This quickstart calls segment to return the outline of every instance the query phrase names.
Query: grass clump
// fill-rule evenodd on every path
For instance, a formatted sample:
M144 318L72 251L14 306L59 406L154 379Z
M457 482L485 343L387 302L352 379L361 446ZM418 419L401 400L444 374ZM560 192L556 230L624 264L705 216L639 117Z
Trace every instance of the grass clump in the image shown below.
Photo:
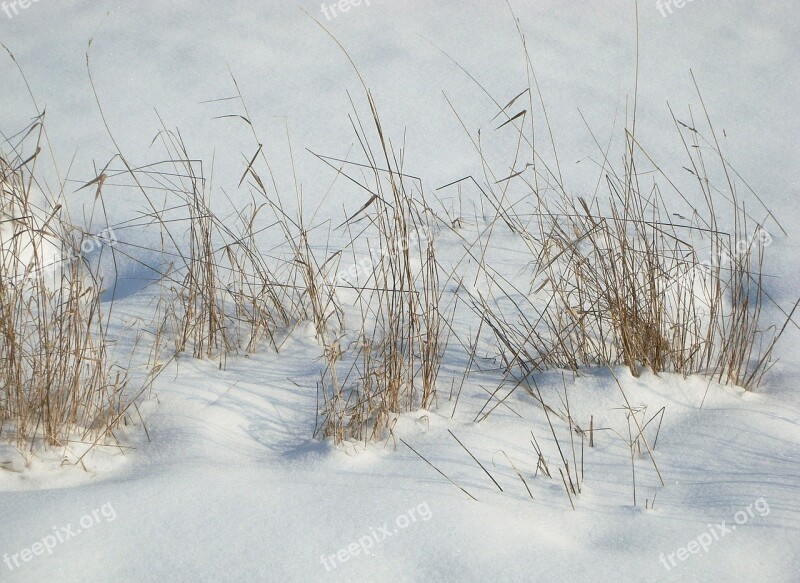
M72 441L95 443L112 435L128 406L123 398L127 380L127 371L115 365L109 354L111 340L108 336L107 317L113 305L101 306L102 283L81 252L88 235L70 223L62 207L47 200L40 190L37 174L41 142L44 138L43 119L41 115L21 135L19 143L7 146L10 153L0 153L0 429L5 439L31 451L41 444L63 446ZM91 245L99 245L95 237Z

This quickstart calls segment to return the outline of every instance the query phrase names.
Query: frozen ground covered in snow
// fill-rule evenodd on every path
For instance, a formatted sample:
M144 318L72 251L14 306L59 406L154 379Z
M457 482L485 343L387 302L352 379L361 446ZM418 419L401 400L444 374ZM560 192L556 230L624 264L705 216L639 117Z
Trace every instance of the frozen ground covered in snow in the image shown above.
M558 454L540 406L520 390L479 424L472 421L503 377L491 359L481 362L466 383L454 414L451 383L459 384L468 356L453 342L446 353L435 407L401 416L393 431L472 496L456 488L398 440L340 447L313 439L317 408L316 384L323 366L311 324L295 329L280 350L229 358L226 369L182 355L164 371L141 406L148 436L138 423L125 430L120 449L98 449L78 466L59 467L59 451L26 467L14 449L0 448L0 581L640 581L800 581L800 397L797 388L800 330L790 324L779 348L780 360L755 393L671 375L633 377L624 369L591 371L575 379L551 371L539 380L548 402L558 403L566 384L574 418L596 426L595 448L583 447L583 490L572 509L561 480L536 476L531 430L554 467ZM55 158L79 188L113 152L88 80L85 57L89 38L92 75L110 127L122 150L139 161L149 160L159 114L169 127L178 127L198 158L215 159L215 181L237 201L247 200L236 188L250 144L230 118L224 102L207 103L231 94L233 73L278 165L279 180L291 179L286 157L286 119L309 208L321 201L332 173L304 148L344 159L352 144L347 91L358 93L358 81L342 52L301 9L322 21L349 51L378 102L387 129L397 140L407 131L405 169L434 189L474 171L475 154L447 103L444 92L471 128L488 122L493 105L443 52L453 57L505 103L525 86L525 69L512 17L505 2L366 1L328 20L317 2L84 2L59 0L0 13L0 39L14 55L46 115ZM661 14L654 1L639 3L640 48L639 139L679 171L682 157L666 103L681 111L698 103L689 71L693 70L731 161L779 218L788 235L775 232L765 268L770 295L786 309L797 299L800 265L797 255L800 219L799 10L793 2L734 3L697 0ZM511 3L528 39L569 186L580 192L593 190L597 172L586 160L595 147L579 113L606 140L632 92L637 44L633 2L565 3L541 0ZM664 487L646 455L636 461L637 506L633 505L630 454L621 388L634 405L647 405L647 418L666 407L655 453ZM153 300L136 265L126 265L115 311L121 351L126 347L126 330ZM2 59L0 129L8 133L25 126L33 112L11 59ZM514 239L500 231L493 242L509 249L495 260L518 275L526 260ZM365 202L358 196L325 201L323 208L337 224ZM110 222L124 222L142 207L139 201L124 198L109 202ZM468 338L473 315L463 304L452 322ZM488 467L502 493L447 431L451 431ZM530 494L508 461L510 457L527 478ZM69 200L78 209L84 192ZM570 432L556 426L564 444ZM764 316L779 321L777 309Z

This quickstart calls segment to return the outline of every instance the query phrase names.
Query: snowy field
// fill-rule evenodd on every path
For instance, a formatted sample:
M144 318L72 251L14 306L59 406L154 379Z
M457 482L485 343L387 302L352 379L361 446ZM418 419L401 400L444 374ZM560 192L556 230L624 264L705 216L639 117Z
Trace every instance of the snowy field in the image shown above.
M3 153L39 111L46 111L40 185L58 198L73 220L93 232L112 227L96 245L117 249L116 264L101 256L112 357L126 364L131 378L124 398L135 400L106 446L67 442L34 452L19 442L0 441L0 582L289 581L466 581L797 582L800 573L800 316L786 317L800 295L800 64L800 8L793 2L643 1L635 2L478 1L344 0L271 2L18 0L0 4L1 80ZM191 346L177 355L166 331L156 376L148 367L155 309L165 292L154 274L165 266L162 233L142 219L163 175L146 172L173 157L158 137L178 130L188 158L202 162L214 209L224 225L255 200L254 156L263 154L287 214L297 218L300 196L314 256L334 273L341 326L335 345L352 347L362 340L364 272L385 259L368 235L350 244L369 194L349 176L368 182L369 167L341 171L343 160L365 162L357 134L374 136L364 86L369 88L388 139L436 214L429 231L406 244L422 257L426 241L434 241L441 275L442 356L431 400L397 412L375 439L321 438L329 347L310 317L275 330L276 343L193 359ZM635 106L635 142L657 160L659 172L642 163L642 182L661 180L664 217L691 217L691 205L675 192L693 188L686 152L710 151L680 141L711 120L751 233L764 234L762 331L784 330L761 384L746 389L698 375L653 372L646 366L549 367L526 374L481 313L482 298L499 310L547 283L507 210L533 230L536 210L508 175L526 172L526 145L510 127L534 128L544 170L569 193L592 200L608 195L604 165L621 168ZM259 215L257 244L266 257L292 264L272 206ZM138 191L124 171L101 181L105 217L92 216L100 171L123 167L121 153L147 183ZM723 232L742 227L723 203L716 226ZM484 193L511 183L500 213ZM528 69L515 19L523 33L533 69Z

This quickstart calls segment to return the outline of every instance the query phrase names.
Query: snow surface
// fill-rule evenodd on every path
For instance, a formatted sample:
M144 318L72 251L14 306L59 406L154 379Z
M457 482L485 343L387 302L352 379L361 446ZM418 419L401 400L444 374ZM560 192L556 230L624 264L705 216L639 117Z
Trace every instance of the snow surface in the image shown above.
M629 447L619 435L628 432L619 389L608 371L565 379L574 418L615 430L597 431L595 447L584 449L584 487L572 510L561 482L531 475L537 462L529 441L532 430L553 467L558 454L539 406L520 389L481 424L472 421L502 377L489 359L467 381L454 416L449 386L460 381L467 357L451 344L446 356L435 409L402 416L393 430L479 501L471 500L398 441L339 447L313 440L321 350L309 325L296 329L281 351L231 358L223 372L216 363L181 357L165 371L141 405L150 440L138 423L126 428L120 448L97 448L78 465L60 465L61 451L26 466L13 448L0 447L0 561L48 543L52 548L12 569L0 562L0 581L724 581L800 582L800 420L798 327L790 325L779 352L781 360L754 394L693 379L615 371L628 398L652 414L667 407L654 456L666 484L662 488L646 455L636 461L637 504L634 508ZM515 96L526 82L512 17L503 1L436 2L372 0L326 22L317 2L33 2L10 20L0 11L0 38L21 64L39 105L47 108L48 130L62 177L71 160L75 188L95 176L92 161L105 162L113 151L88 82L85 55L90 38L92 74L111 130L124 152L138 161L160 159L149 146L160 127L154 108L170 127L179 127L195 156L215 160L215 183L236 194L243 156L252 146L235 121L211 119L230 112L224 104L203 102L231 95L233 73L279 164L279 179L291 179L286 157L286 119L310 209L330 183L331 173L303 148L345 158L352 143L347 92L358 93L358 82L342 53L302 9L324 22L353 55L378 102L386 125L398 140L407 129L405 169L434 188L475 171L475 155L441 92L445 91L471 128L491 118L492 104L435 44L479 78L501 102ZM666 101L680 111L697 102L688 69L693 69L733 164L778 215L789 236L775 233L768 263L770 294L786 308L797 298L798 282L800 128L798 74L800 13L793 2L740 3L696 0L663 18L653 2L640 3L640 139L679 171L681 156ZM583 160L595 150L577 109L599 135L608 137L634 86L635 23L633 2L572 3L512 1L528 39L569 182L577 192L593 190L597 171ZM139 281L146 275L132 264L123 268L124 297L116 306L120 354L153 296ZM11 60L3 59L1 128L7 135L23 127L34 113ZM525 267L512 239L496 238L512 274ZM144 207L134 199L110 204L111 223L125 220ZM661 559L702 540L708 548L665 569ZM561 373L544 374L540 386L553 403L563 391ZM500 492L450 436L448 428L485 464L504 490ZM364 202L336 199L322 207L335 221ZM475 322L463 305L454 322L465 338ZM532 500L505 454L525 473ZM385 523L391 535L376 542ZM80 209L81 193L70 202Z

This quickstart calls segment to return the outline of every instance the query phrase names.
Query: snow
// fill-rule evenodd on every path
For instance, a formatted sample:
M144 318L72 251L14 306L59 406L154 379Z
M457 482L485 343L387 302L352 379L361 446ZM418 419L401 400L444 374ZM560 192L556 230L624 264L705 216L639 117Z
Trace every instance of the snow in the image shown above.
M148 433L135 415L122 433L122 447L96 447L77 464L62 463L63 451L52 451L29 461L9 446L0 446L0 581L522 581L796 581L800 579L800 397L797 390L799 332L791 323L779 349L780 360L755 393L709 383L706 379L596 370L575 378L554 370L538 380L547 403L558 405L566 387L573 416L584 429L593 416L595 448L573 435L583 467L582 491L571 504L558 475L559 454L542 408L521 387L479 424L473 421L503 377L496 362L479 358L455 408L449 389L460 384L467 358L456 342L446 352L435 408L401 415L386 442L339 446L313 439L317 409L316 385L325 363L311 324L293 330L280 350L228 358L226 368L183 355L169 364L139 405ZM213 117L232 113L230 105L204 102L232 95L233 74L277 164L278 180L292 192L285 137L287 122L307 207L338 223L365 202L357 197L323 200L333 174L304 149L345 158L353 141L346 90L358 96L359 84L343 54L300 7L329 27L351 53L378 102L386 126L398 140L407 128L405 169L433 189L475 171L475 154L441 92L450 98L471 129L491 118L493 104L435 44L475 75L502 102L519 93L526 79L512 17L504 2L423 3L410 0L371 0L327 21L316 2L35 2L10 19L0 12L0 39L16 57L46 118L61 177L75 154L69 176L75 189L96 175L91 161L106 162L113 151L88 82L85 51L108 125L124 153L140 163L163 158L151 142L160 127L153 110L183 134L194 156L215 161L214 181L241 203L249 199L235 188L253 144L239 123ZM736 3L697 0L663 18L654 3L640 3L640 140L678 173L683 157L665 102L681 113L699 108L689 71L693 70L732 163L777 214L789 236L773 231L766 265L771 296L787 310L798 297L800 127L797 53L800 40L800 14L792 2ZM586 158L596 150L577 110L607 140L616 114L618 131L633 84L636 38L633 3L618 0L581 6L543 0L511 3L526 33L557 140L566 180L578 192L592 192L598 173ZM114 329L123 356L157 292L145 287L146 270L134 263L122 266ZM636 507L622 391L645 421L666 407L653 456L664 486L647 451L636 458ZM14 64L5 58L0 126L7 136L25 126L34 113ZM511 277L524 277L524 255L514 238L500 230L493 241L496 267ZM145 208L140 201L124 199L109 205L112 225ZM462 302L453 324L465 339L476 329L474 317ZM532 432L556 476L536 475ZM502 493L447 431L466 444L502 487ZM442 235L447 260L460 259L458 241ZM69 526L76 533L36 556L36 551ZM449 482L401 442L401 438L477 501ZM564 421L553 421L562 446L571 441ZM122 231L120 240L147 240L152 234ZM67 456L72 461L86 450L76 443ZM87 195L75 193L73 217ZM532 495L508 462L521 469ZM764 318L780 319L772 307Z

